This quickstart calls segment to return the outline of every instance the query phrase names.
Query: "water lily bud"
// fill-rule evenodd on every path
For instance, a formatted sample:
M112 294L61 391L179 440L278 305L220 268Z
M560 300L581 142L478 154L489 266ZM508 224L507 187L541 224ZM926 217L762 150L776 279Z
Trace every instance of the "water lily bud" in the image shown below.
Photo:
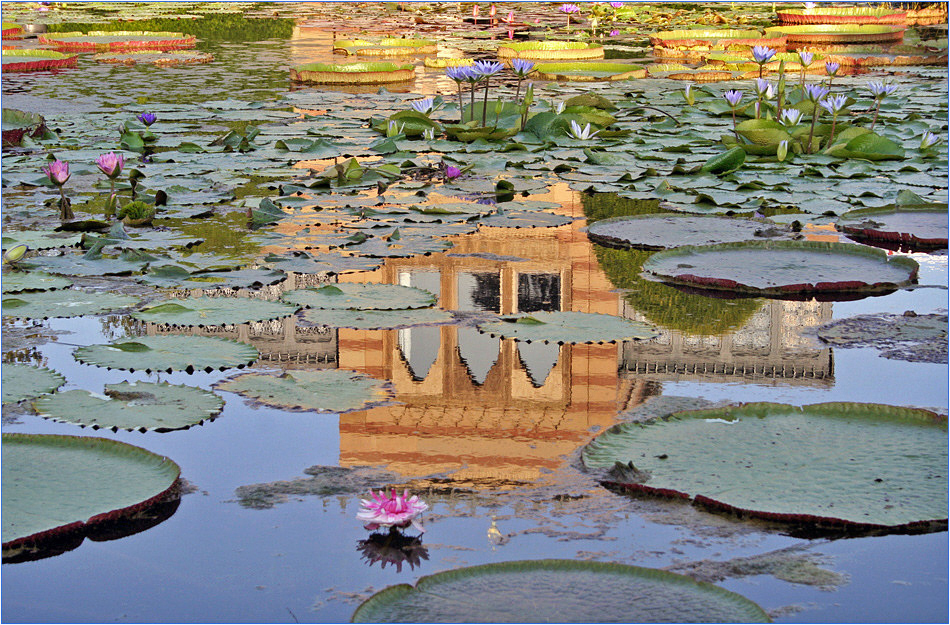
M941 137L933 133L928 131L923 134L920 145L920 149L923 150L927 149L937 144L941 141Z
M68 180L70 176L68 163L64 161L54 160L51 164L43 168L43 170L51 182L57 186L63 186Z
M14 264L23 258L23 257L28 250L28 246L24 244L19 244L7 250L3 253L3 263L8 264Z
M102 155L97 158L95 162L100 171L110 179L114 179L120 175L124 164L124 156L121 154L116 154L111 152Z
M688 105L693 106L695 103L695 95L692 90L692 85L688 84L684 90L683 95L684 99Z
M788 140L782 140L778 146L776 155L779 161L782 162L784 161L787 155L788 151Z

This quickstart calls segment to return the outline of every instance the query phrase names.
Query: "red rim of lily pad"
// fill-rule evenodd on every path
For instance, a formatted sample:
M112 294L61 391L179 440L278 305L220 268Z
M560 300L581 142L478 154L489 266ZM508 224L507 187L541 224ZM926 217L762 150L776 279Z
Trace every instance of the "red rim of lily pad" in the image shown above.
M902 41L906 27L893 25L859 24L807 24L795 26L778 26L765 28L765 32L774 36L785 36L789 45L810 44L881 43Z
M23 34L23 29L19 26L14 26L12 27L3 29L1 35L3 40L12 39L21 39Z
M942 249L948 247L947 224L947 204L915 206L871 208L859 209L842 214L836 228L851 237L862 240L877 241L898 246L902 244L919 248ZM941 231L942 236L927 236L912 230L913 224L894 224L900 229L895 229L882 222L876 222L875 218L885 218L889 216L899 218L904 217L913 221L916 216L920 222L928 216L933 217L935 230ZM935 223L942 220L942 224Z
M195 47L197 37L176 32L120 31L111 32L99 31L91 31L87 33L77 32L66 32L47 35L42 35L38 37L40 43L53 46L59 50L82 51L162 50L181 49ZM95 41L95 38L111 38L111 41Z
M806 9L786 11L778 11L777 16L780 24L802 25L809 24L893 24L902 25L907 23L907 11L894 11L887 8L850 7L848 8L836 8Z
M642 265L647 278L671 284L741 294L763 295L781 297L805 294L816 296L824 295L887 292L916 282L919 269L918 263L912 259L901 256L889 257L883 250L849 243L803 241L751 241L703 246L683 246L654 254ZM762 261L774 260L784 251L835 255L842 259L857 257L877 262L882 266L899 270L907 276L899 280L868 281L863 279L841 279L775 284L763 287L747 284L730 278L699 274L704 268L712 265L704 260L686 266L682 261L672 270L661 266L661 262L671 262L675 259L685 260L690 257L694 261L704 254L725 253L749 250L762 254Z
M659 32L650 37L650 44L656 47L667 48L726 48L732 46L766 46L781 52L785 50L787 43L786 37L782 34L771 34L767 31L764 36L756 30L679 30Z
M892 524L873 523L844 518L792 512L781 512L744 508L698 493L691 494L675 488L662 488L638 482L644 474L641 470L618 461L608 475L620 478L627 471L632 471L631 479L600 479L600 484L608 488L634 494L686 502L705 510L733 515L740 519L749 518L780 524L792 535L803 537L868 535L881 534L915 534L947 531L949 518L929 518ZM692 419L719 420L732 417L757 419L766 417L771 411L799 410L804 414L837 416L852 413L865 416L879 414L886 419L890 418L918 425L933 425L946 424L946 416L922 409L849 402L831 402L798 407L782 404L759 402L738 405L734 407L684 411L671 414L662 419L687 420ZM605 435L633 427L635 423L624 423L612 427ZM654 421L639 424L649 426ZM596 439L589 446L598 444Z
M43 552L49 543L57 544L70 543L75 545L57 551L58 553L78 546L87 535L94 539L98 529L105 529L108 533L109 526L138 515L148 510L173 502L179 501L181 485L180 470L176 462L139 447L107 438L59 435L10 433L3 435L4 444L29 443L61 445L65 444L106 447L126 454L131 453L160 459L163 464L170 467L175 477L167 488L137 503L96 514L83 521L75 521L2 543L4 561L24 561L38 558L27 553L34 551ZM135 531L118 534L124 535ZM107 536L101 539L112 538Z
M2 65L3 72L18 72L43 71L77 66L78 55L69 55L49 50L5 50L2 54L5 61ZM21 61L9 61L10 57L24 59Z

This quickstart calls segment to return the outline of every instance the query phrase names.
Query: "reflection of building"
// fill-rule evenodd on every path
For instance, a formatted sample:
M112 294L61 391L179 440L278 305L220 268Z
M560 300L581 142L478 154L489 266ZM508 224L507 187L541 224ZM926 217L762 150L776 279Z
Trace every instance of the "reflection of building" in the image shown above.
M833 360L830 347L814 347L815 341L804 336L803 331L812 330L831 320L832 310L830 302L766 300L764 305L738 331L720 336L698 336L660 328L660 336L650 341L624 343L621 356L621 370L624 377L657 381L682 381L733 382L742 380L763 383L818 385L831 385L833 381ZM623 316L638 320L643 318L634 309L624 309Z
M594 428L612 425L618 409L618 345L550 345L493 338L465 325L382 331L339 330L340 365L393 381L400 404L340 416L341 465L387 464L388 468L407 476L451 471L456 481L532 481L561 464L566 456L590 439ZM575 227L520 229L488 228L457 240L449 253L388 261L370 280L421 287L438 295L442 309L508 314L541 310L567 310L616 314L619 299L600 269L585 236ZM340 279L366 279L366 275L347 275Z

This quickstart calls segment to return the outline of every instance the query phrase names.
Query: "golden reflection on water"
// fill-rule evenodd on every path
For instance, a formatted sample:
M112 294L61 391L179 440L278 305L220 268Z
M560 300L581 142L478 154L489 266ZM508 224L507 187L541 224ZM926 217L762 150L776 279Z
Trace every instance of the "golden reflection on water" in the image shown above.
M297 326L296 317L232 327L196 329L192 332L235 338L255 345L261 351L261 362L288 368L338 368L355 370L393 383L397 404L340 415L340 466L379 465L406 477L447 473L454 482L474 487L539 481L602 429L614 424L618 413L662 393L663 381L741 382L771 385L831 385L834 377L831 351L807 336L809 331L831 319L831 303L755 300L751 313L740 316L742 326L708 335L663 326L657 339L598 345L555 345L516 342L479 333L468 324L373 330ZM478 315L555 310L609 314L650 322L608 278L583 230L583 204L578 194L561 182L535 198L559 202L556 212L580 218L574 223L554 228L481 228L475 233L453 237L454 247L443 253L387 260L378 270L335 276L290 274L287 282L264 289L253 296L275 298L283 291L335 281L385 283L421 287L437 295L439 308ZM290 233L304 225L289 219L280 225ZM276 254L291 251L285 246L265 249ZM728 309L731 299L714 303ZM294 242L302 248L306 238Z

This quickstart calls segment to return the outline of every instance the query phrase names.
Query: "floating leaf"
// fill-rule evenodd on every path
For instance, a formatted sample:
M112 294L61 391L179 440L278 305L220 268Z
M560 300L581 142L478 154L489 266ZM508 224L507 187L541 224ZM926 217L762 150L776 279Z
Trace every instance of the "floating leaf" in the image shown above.
M573 217L544 212L534 211L504 211L481 218L478 223L486 226L508 228L524 228L555 227L564 225L573 222Z
M4 433L2 437L3 453L2 490L2 530L4 551L84 532L87 527L118 520L175 495L181 469L172 460L138 447L108 439L89 437Z
M775 226L763 221L737 218L695 216L682 214L659 214L610 218L598 221L588 227L588 237L594 242L611 247L649 249L662 249L685 245L701 245L737 241L753 240L757 237L766 236L773 237L786 235L789 231L785 228Z
M41 416L52 420L97 428L113 428L144 431L148 430L167 431L187 428L218 416L225 402L214 393L190 386L142 382L122 382L105 386L105 397L82 390L72 390L41 398L33 402L34 409Z
M51 393L65 383L65 378L60 374L50 369L21 364L1 363L0 368L2 403L14 403L39 396L46 393Z
M424 325L446 324L454 322L455 318L451 313L437 308L420 308L407 310L356 310L334 309L309 309L302 312L302 318L311 324L342 328L367 329L391 329L406 328Z
M13 293L27 291L44 291L68 288L73 284L71 280L39 271L25 272L17 271L3 272L2 281L2 293Z
M779 295L805 292L832 293L886 291L910 284L916 279L918 268L916 261L906 257L889 257L881 250L852 244L836 243L788 241L755 241L695 247L685 246L654 254L642 266L648 277L666 282L721 290Z
M365 409L389 401L395 397L390 384L356 372L337 369L316 370L289 370L280 376L257 373L244 373L216 384L215 389L233 392L252 399L257 403L289 410L328 413L342 413Z
M649 325L610 315L578 312L534 312L526 323L524 316L504 317L497 321L484 322L477 325L479 331L485 333L523 341L534 341L564 343L599 343L638 339L648 339L657 336L657 332Z
M304 307L330 309L388 310L431 307L436 301L435 295L421 289L399 285L363 283L338 283L324 287L296 290L283 293L280 299Z
M60 232L49 230L29 230L13 231L4 229L2 236L2 246L4 250L19 244L24 244L33 250L42 250L60 247L71 247L77 245L81 239L81 235L68 232Z
M267 301L254 298L191 297L183 299L170 300L143 309L133 313L133 317L142 321L179 326L217 326L275 319L291 316L298 308L284 303Z
M573 560L529 560L495 563L446 571L420 578L414 586L399 584L376 593L358 607L352 618L355 623L386 622L467 622L500 623L535 622L602 623L651 622L703 623L726 622L770 622L768 615L758 606L740 595L686 576L659 570L621 564Z
M633 462L640 477L632 486L633 490L696 497L696 502L715 509L729 510L776 520L829 527L854 525L861 529L927 527L935 522L946 530L948 445L946 420L929 411L873 404L827 403L801 407L779 404L749 404L744 406L678 413L647 423L625 423L608 430L583 449L583 460L587 467L606 467Z
M837 220L836 227L850 236L860 239L905 244L913 246L946 248L948 244L948 213L946 204L926 205L919 206L907 206L900 208L889 207L860 209L846 212Z
M96 292L65 289L66 290L20 293L13 297L5 297L2 301L2 314L9 317L38 319L72 317L110 312L135 306L140 302L139 298L108 292Z
M902 315L878 314L850 317L820 326L818 336L822 341L840 347L872 347L881 351L881 356L890 359L918 362L948 363L948 318L946 314Z
M212 337L172 335L138 336L132 342L121 340L110 343L85 346L75 349L74 356L77 361L102 367L127 370L168 371L223 370L234 367L241 368L257 360L259 354L256 348L247 344L227 339ZM141 346L148 348L142 351Z
M234 288L257 289L282 282L287 276L282 271L263 269L247 269L227 271L199 272L193 273L184 268L177 265L161 265L150 269L140 277L136 277L136 281L159 287L212 289L217 288Z

